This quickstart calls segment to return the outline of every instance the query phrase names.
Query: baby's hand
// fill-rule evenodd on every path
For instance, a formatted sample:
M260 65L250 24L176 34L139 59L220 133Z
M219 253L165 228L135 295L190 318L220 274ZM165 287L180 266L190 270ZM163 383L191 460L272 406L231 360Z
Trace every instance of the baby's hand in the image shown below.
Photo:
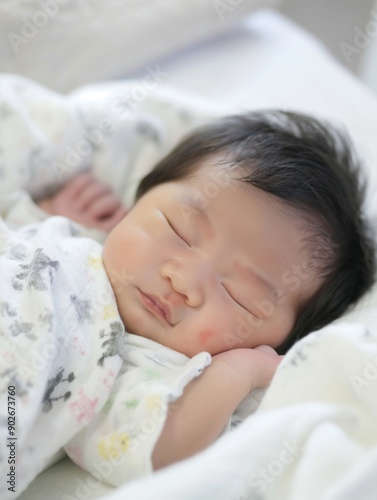
M69 218L88 227L92 227L106 232L110 232L128 212L126 208L122 206L120 202L112 192L110 188L102 184L94 178L92 174L88 172L83 172L73 179L51 198L40 200L37 204L40 208L52 215L61 215Z
M269 385L274 374L277 368L284 356L279 356L272 347L266 345L262 345L251 349L245 348L233 349L213 356L213 362L217 359L230 365L236 373L241 383L245 385L247 392L259 387L263 388Z
M192 381L186 388L182 396L170 407L170 411L160 436L153 451L152 461L155 471L176 461L181 460L201 451L211 444L220 434L226 425L233 412L250 391L258 387L264 387L269 384L274 373L282 358L271 348L267 346L259 346L253 349L240 348L213 355L211 365L206 368L201 376Z

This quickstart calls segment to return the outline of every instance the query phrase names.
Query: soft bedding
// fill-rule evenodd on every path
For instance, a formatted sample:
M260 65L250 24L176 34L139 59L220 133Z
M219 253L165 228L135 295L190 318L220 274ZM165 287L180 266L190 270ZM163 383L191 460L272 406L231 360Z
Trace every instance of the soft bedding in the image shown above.
M335 500L374 499L377 488L376 468L377 464L377 291L375 287L352 312L318 332L314 332L291 349L279 367L269 389L255 413L248 407L240 409L242 424L200 454L152 475L112 491L66 461L56 464L40 476L20 498L30 500L44 498L54 499L103 498L114 500L127 498L148 499L219 499L244 500L248 499ZM377 216L376 177L377 148L374 135L377 128L377 99L327 55L312 40L273 15L256 18L253 35L265 33L258 38L265 55L264 62L246 71L245 59L239 61L239 81L236 74L237 64L233 63L234 88L224 88L222 80L213 88L210 73L194 74L189 60L183 70L184 60L177 61L170 68L170 77L164 83L180 82L185 90L202 85L203 95L224 96L220 113L225 113L224 104L232 104L232 110L279 106L285 109L297 109L330 119L347 128L355 142L363 162L363 172L368 181L366 212L375 221ZM74 94L83 104L96 91L98 96L121 91L122 83L84 88ZM296 53L283 52L290 45L284 41L291 28L301 44ZM227 63L234 59L234 55L225 52L223 74L225 79ZM149 168L150 150L141 166ZM200 103L193 114L200 117ZM196 101L187 97L188 108ZM103 157L108 159L112 152L106 152ZM180 64L182 79L177 69Z

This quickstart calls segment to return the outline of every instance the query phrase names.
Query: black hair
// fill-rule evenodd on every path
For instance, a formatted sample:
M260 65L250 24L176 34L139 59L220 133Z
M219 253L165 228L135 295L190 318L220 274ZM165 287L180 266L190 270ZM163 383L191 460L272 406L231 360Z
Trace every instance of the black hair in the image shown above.
M284 202L285 207L301 219L308 235L304 240L310 256L310 263L324 282L313 296L301 305L295 325L287 338L276 350L283 355L295 342L309 333L319 329L339 317L365 293L371 288L375 278L376 263L375 248L370 226L362 212L366 184L361 178L360 164L352 148L350 139L345 131L340 131L328 123L300 113L275 110L267 110L221 118L197 129L186 137L141 180L136 193L135 202L154 186L170 181L188 179L200 166L201 161L214 155L225 154L229 168L235 167L247 175L236 178L277 197Z

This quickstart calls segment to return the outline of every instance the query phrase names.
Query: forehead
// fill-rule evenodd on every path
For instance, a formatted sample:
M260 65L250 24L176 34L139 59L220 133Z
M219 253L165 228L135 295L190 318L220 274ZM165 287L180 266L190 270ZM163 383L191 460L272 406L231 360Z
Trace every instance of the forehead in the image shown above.
M223 167L203 168L193 177L186 181L171 184L174 189L172 196L177 208L185 217L187 224L206 226L208 232L223 235L222 241L230 245L234 242L239 248L268 251L269 255L288 261L288 256L300 251L301 235L296 234L295 220L282 206L278 198L267 193L246 182L239 180L241 176L234 171L227 172Z

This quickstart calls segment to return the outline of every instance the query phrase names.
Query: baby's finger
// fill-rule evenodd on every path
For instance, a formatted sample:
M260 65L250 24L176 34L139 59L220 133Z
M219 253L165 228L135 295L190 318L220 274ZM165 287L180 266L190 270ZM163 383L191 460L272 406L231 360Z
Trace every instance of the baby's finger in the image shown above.
M82 190L88 185L93 182L94 178L92 174L88 171L84 171L75 177L63 187L62 191L63 191L73 199L77 198Z
M110 188L104 185L97 182L98 181L94 181L85 186L85 187L79 194L75 201L75 204L79 210L85 211L86 210L91 210L91 205L99 199L103 197L111 194Z

